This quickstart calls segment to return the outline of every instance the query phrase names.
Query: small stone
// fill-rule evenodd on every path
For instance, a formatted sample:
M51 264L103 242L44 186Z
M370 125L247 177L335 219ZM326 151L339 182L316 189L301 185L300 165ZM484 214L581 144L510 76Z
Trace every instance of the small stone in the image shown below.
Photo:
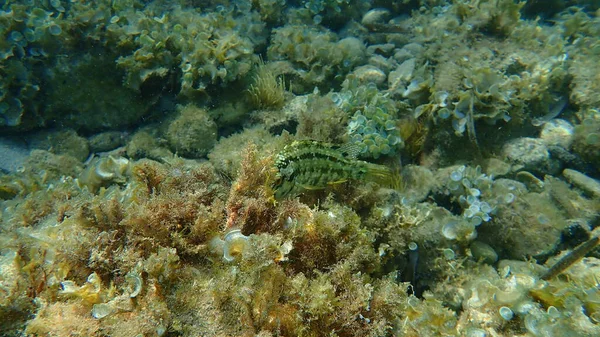
M529 191L536 192L542 192L544 189L544 182L529 172L525 171L521 171L516 174L516 178L517 180L525 185Z
M551 157L559 161L566 167L570 167L578 170L583 171L589 170L589 164L584 161L580 156L575 153L571 152L565 148L561 146L557 145L548 146Z
M574 137L574 127L568 122L562 119L553 119L544 124L543 128L540 134L540 139L548 146L557 145L567 149L570 147Z
M503 176L507 175L510 171L510 165L503 161L499 159L495 158L491 158L487 160L486 160L483 165L486 173L487 174L494 177Z
M92 316L97 319L101 319L110 315L114 313L116 311L113 307L106 303L97 303L99 304L94 304L92 310Z
M179 107L179 114L169 125L165 136L172 150L181 156L193 158L202 158L213 148L217 140L218 127L206 110L190 103L190 105Z
M389 19L390 15L390 11L384 8L374 8L365 13L360 23L365 26L370 26L376 24L385 24L388 19Z
M383 71L378 68L371 65L365 65L355 69L353 73L356 77L361 83L373 83L377 85L383 84L386 80L387 76Z
M89 152L89 144L87 139L78 135L77 132L71 129L64 129L59 131L42 131L33 136L29 141L30 147L38 149L45 150L58 155L69 155L83 162L88 158Z
M425 49L423 46L417 43L408 43L401 48L395 51L394 58L397 62L402 63L408 59L418 57L422 55Z
M489 245L480 241L473 241L470 246L471 252L474 258L488 264L493 264L498 260L498 256L494 249Z
M551 158L547 147L541 139L535 138L522 137L512 140L505 144L502 151L504 156L509 162L513 164L513 170L516 171L523 169L543 174L550 173L556 173L559 168L559 163Z
M416 165L407 165L402 171L403 180L407 185L412 187L405 192L405 197L415 202L421 202L425 200L433 188L436 182L434 175L428 168Z
M394 89L403 87L408 83L412 77L416 66L415 60L416 59L412 58L405 61L401 64L393 71L390 72L388 79L388 87Z
M121 146L125 145L126 137L124 133L116 131L110 131L97 134L89 138L90 151L95 153L100 152L105 152L113 150Z
M575 170L570 169L566 169L563 171L563 175L567 180L585 193L596 198L600 197L600 183L599 181L588 176Z
M386 57L392 56L393 53L396 47L395 45L390 43L385 43L387 44L377 44L367 47L367 54L369 55L373 55L377 54L382 55Z
M395 63L396 62L391 62L386 58L380 55L375 55L371 57L370 57L367 63L377 68L382 70L386 73L390 72Z
M539 139L523 137L511 141L506 144L503 149L503 153L507 159L514 163L526 165L534 165L538 163L546 161L549 157L549 153L544 143Z

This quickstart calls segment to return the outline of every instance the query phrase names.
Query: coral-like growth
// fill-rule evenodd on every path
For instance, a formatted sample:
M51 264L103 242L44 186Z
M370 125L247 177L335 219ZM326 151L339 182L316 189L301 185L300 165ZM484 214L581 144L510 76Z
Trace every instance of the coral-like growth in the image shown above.
M285 101L286 92L283 77L278 77L269 69L268 65L261 60L255 69L254 82L248 90L252 102L255 107L263 109L268 109L266 108L274 109L281 108Z
M347 131L349 142L359 147L361 156L375 158L384 155L393 155L404 145L397 125L398 119L396 106L393 101L378 91L375 85L371 83L367 85L359 85L355 79L351 78L344 82L345 89L338 94L333 94L332 101L350 116Z
M276 173L273 163L273 157L270 156L260 157L255 145L248 144L245 153L237 179L233 182L227 202L227 219L226 228L231 229L237 228L241 229L243 233L252 233L269 232L273 230L272 226L275 216L273 191L271 187L273 181Z
M267 51L268 59L272 61L285 61L290 62L290 69L285 72L292 84L291 90L295 92L310 92L316 86L331 87L331 81L341 82L342 74L346 74L356 65L363 61L365 57L365 48L360 40L350 37L340 40L333 32L323 29L311 28L300 25L287 25L274 30L271 43Z
M334 92L326 96L322 96L319 94L310 94L306 99L306 108L300 110L298 117L298 125L296 134L299 139L310 139L330 143L343 143L346 131L346 127L349 117L346 112L341 109L333 102L332 98L336 96Z
M134 176L144 188L141 193L146 195L143 199L132 204L122 224L132 239L147 249L147 253L155 251L159 247L177 247L182 253L195 254L207 249L208 242L222 225L223 218L222 209L224 193L223 187L219 182L218 178L210 166L206 165L194 168L188 167L184 164L175 162L167 167L162 166L154 162L144 162L133 167Z

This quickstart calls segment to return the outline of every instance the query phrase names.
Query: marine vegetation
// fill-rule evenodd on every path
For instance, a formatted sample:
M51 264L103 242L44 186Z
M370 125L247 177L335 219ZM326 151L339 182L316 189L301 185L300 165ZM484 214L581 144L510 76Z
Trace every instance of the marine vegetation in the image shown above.
M432 0L377 1L365 0L0 0L0 337L168 337L191 336L222 337L435 337L561 337L600 336L600 69L600 14L598 1Z
M255 107L264 109L267 108L281 108L285 102L286 93L284 81L282 77L277 77L268 66L261 60L256 67L253 82L248 90L252 102Z

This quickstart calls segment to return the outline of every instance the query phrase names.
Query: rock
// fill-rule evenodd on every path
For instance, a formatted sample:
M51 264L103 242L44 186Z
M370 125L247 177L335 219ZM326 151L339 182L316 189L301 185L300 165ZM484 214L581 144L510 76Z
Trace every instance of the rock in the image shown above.
M471 252L473 256L476 260L481 261L488 264L494 264L498 260L498 256L494 249L489 245L483 242L479 241L473 241L470 246Z
M406 185L411 187L405 192L405 197L409 199L412 202L421 202L425 200L436 184L436 180L433 173L426 167L414 165L407 165L402 171L403 180Z
M122 132L116 131L110 131L106 132L99 133L89 138L90 151L95 153L100 152L105 152L116 149L121 146L125 145L126 139L126 134Z
M571 152L563 147L558 145L547 146L552 158L557 160L561 162L564 167L571 168L582 172L588 174L595 171L595 168L589 163L584 160L578 155L575 153Z
M512 140L505 144L502 150L503 155L509 162L513 164L513 171L517 171L522 169L542 174L551 173L556 173L559 169L559 163L551 158L547 147L541 139L524 137Z
M548 146L558 145L566 149L568 149L573 141L574 137L574 127L568 122L562 119L553 119L544 124L540 134L540 139Z
M390 10L383 8L374 8L365 13L360 23L365 26L371 26L375 24L385 24L390 17Z
M365 65L357 68L353 72L357 79L363 84L371 82L379 86L385 82L387 77L385 73L377 67L370 65Z
M585 193L591 196L598 198L600 197L600 182L582 173L575 170L569 169L563 170L563 175L567 180Z
M65 129L61 130L48 130L42 131L36 134L29 139L30 148L45 150L58 155L68 155L82 162L88 158L89 154L89 144L87 139L77 134L77 132L71 129Z
M395 65L396 62L391 62L386 58L380 55L375 55L371 57L370 57L367 63L379 69L383 70L386 74L390 72Z
M414 58L422 55L424 51L424 47L419 44L412 42L414 43L409 43L405 45L400 49L396 50L393 56L397 62L401 63L411 58Z
M205 110L191 104L180 108L179 116L171 122L166 133L166 137L172 150L181 156L195 158L200 158L206 155L213 147L217 140L217 125Z
M388 87L392 89L402 88L405 87L412 77L416 66L415 60L416 59L412 58L405 61L401 64L393 71L391 71L388 77Z
M526 186L529 191L541 193L544 189L544 182L529 172L525 171L521 171L516 174L516 179L520 182Z
M371 56L371 55L375 55L377 54L382 55L386 57L391 57L396 47L394 44L388 43L384 43L386 44L377 44L371 45L367 47L367 54Z
M494 177L504 176L508 174L511 168L509 164L503 161L496 158L491 158L484 161L483 166L486 173L487 174Z

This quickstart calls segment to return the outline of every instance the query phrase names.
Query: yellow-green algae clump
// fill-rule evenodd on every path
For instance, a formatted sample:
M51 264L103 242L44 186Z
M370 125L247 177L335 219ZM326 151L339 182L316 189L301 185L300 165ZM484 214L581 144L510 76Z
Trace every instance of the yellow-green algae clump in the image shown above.
M253 335L320 336L325 331L336 336L393 335L454 335L490 331L501 333L520 326L534 336L540 331L594 331L597 308L595 297L577 296L570 300L564 294L596 291L592 276L570 284L560 279L538 280L543 268L533 263L505 260L499 262L497 269L470 256L476 251L451 240L436 247L433 242L443 242L441 226L452 215L428 202L410 206L386 206L395 193L380 196L381 203L365 223L355 211L330 197L312 208L294 198L274 202L272 185L276 177L275 154L262 156L252 144L246 148L237 178L230 183L218 175L209 163L190 163L175 158L164 164L149 160L129 162L118 158L101 159L90 164L95 172L119 172L121 178L87 186L90 168L77 179L64 179L46 183L43 193L28 191L3 202L2 271L3 306L3 330L23 328L27 334L65 336L73 332L93 336L109 333L114 336L183 334L188 335ZM415 239L428 254L423 255L435 277L420 298L414 296L407 283L398 282L396 274L389 267ZM574 322L571 310L578 310L578 320L590 320L586 326ZM595 262L595 258L587 258L572 268ZM382 233L397 231L393 240ZM571 270L566 272L578 281L580 277ZM46 211L31 214L32 207Z

